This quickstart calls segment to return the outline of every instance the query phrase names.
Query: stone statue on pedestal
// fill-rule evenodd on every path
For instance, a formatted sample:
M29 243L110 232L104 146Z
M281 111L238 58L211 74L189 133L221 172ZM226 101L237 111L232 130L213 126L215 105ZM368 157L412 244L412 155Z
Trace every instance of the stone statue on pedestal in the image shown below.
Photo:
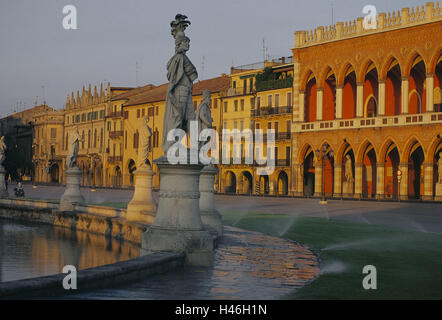
M160 185L158 208L153 223L142 235L141 254L147 254L153 252L176 252L185 253L185 263L194 266L209 266L213 265L214 236L219 236L222 231L222 227L220 218L213 209L213 178L217 171L213 168L209 168L209 172L201 179L203 166L202 162L189 163L190 152L188 152L187 162L172 164L168 159L168 150L176 141L168 141L167 137L171 130L180 129L189 134L191 121L197 120L192 100L193 81L197 78L197 71L185 54L189 49L189 40L183 32L190 23L185 15L177 14L175 20L171 22L171 33L175 39L175 54L168 63L167 68L169 84L166 96L166 102L163 129L162 149L165 155L153 161L159 169ZM203 222L212 227L213 234L206 230L202 220L200 206L207 211L207 219ZM200 124L211 125L203 115L205 106L201 106ZM209 104L210 95L207 91L204 104Z
M68 154L66 158L66 187L65 191L60 200L59 211L75 211L75 206L80 205L84 203L84 198L81 194L80 190L80 186L81 172L77 165L77 161L79 149L79 142L83 140L79 133L78 128L70 135L70 142Z
M70 142L67 159L66 160L66 165L68 169L72 168L77 167L77 160L79 148L79 141L83 141L78 131L78 129L77 129L71 134L70 138Z
M175 55L169 61L167 65L167 76L169 83L167 93L163 126L162 149L166 155L169 148L176 141L168 141L167 138L169 132L174 129L181 129L189 133L189 125L191 120L195 120L195 112L192 100L193 81L198 77L198 75L195 67L186 55L186 53L189 49L190 39L186 37L184 31L190 23L185 15L177 14L174 21L171 22L171 33L175 40Z
M346 181L349 182L354 182L353 173L352 165L352 161L350 155L347 154L346 157L347 160L345 162L345 173Z
M354 192L354 186L353 167L351 158L349 154L346 155L346 160L344 166L344 173L346 180L343 184L343 196L352 196Z
M151 143L152 131L148 124L149 120L149 116L147 114L144 118L143 116L143 121L140 133L140 147L138 151L138 158L137 165L140 167L145 166L148 161L148 156L151 151Z
M140 148L138 149L137 168L135 172L135 191L132 199L128 204L126 212L126 221L133 221L148 224L152 224L156 214L156 204L154 201L152 194L152 178L154 174L148 162L149 154L151 151L151 143L152 131L148 124L149 120L149 116L147 114L143 119L140 134Z

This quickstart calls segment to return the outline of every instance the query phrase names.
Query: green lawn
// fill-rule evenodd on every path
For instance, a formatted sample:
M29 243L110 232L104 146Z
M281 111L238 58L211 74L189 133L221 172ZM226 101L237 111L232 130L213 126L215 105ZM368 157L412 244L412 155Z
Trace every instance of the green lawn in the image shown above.
M308 217L301 217L297 219L283 214L262 214L256 213L244 214L223 211L222 215L224 224L290 239L308 246L319 255L323 274L313 282L292 295L285 297L289 299L442 299L442 235L410 231L394 228ZM377 290L364 290L362 286L363 277L362 270L365 265L374 265L377 269Z

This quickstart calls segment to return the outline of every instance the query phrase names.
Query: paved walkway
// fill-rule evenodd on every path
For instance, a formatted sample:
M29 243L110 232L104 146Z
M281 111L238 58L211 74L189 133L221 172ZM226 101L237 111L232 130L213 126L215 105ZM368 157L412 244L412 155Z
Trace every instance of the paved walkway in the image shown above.
M369 224L397 227L424 232L442 233L442 203L399 202L340 200L329 200L327 205L320 205L317 199L295 198L282 198L268 197L215 195L216 208L221 212L230 211L238 212L239 217L249 212L256 213L283 213L295 216L311 216L350 221ZM127 203L133 196L133 190L107 189L99 189L95 192L91 192L89 188L82 188L81 191L88 203L118 202ZM64 191L64 187L54 186L39 186L34 190L31 185L25 185L26 196L45 199L59 199ZM10 185L10 194L14 186ZM156 192L153 197L157 197Z
M308 248L283 239L267 236L260 233L247 231L230 227L225 227L225 235L215 252L215 263L213 268L185 268L165 274L155 275L137 283L66 296L61 298L77 299L163 299L167 300L182 299L278 299L297 290L319 275L318 259Z

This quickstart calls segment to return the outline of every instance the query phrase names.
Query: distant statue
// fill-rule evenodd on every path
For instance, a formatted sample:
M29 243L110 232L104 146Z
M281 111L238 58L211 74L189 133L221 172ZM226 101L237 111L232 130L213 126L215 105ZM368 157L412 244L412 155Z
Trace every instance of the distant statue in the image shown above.
M199 106L198 107L196 114L196 120L198 121L198 125L199 131L200 132L205 129L209 129L212 128L212 124L213 120L211 114L210 106L211 100L211 95L209 91L204 89L203 94L203 99Z
M140 136L140 144L141 146L138 151L138 158L137 162L139 167L145 166L148 160L148 156L151 151L151 143L152 131L148 124L149 120L149 116L147 115L143 117L143 122L141 127Z
M353 182L354 180L353 176L352 161L350 155L347 154L346 157L347 160L345 162L345 173L346 181L349 182Z
M78 129L77 129L71 134L70 138L70 142L68 154L66 161L67 166L67 170L72 168L77 167L77 160L79 149L79 141L83 141L78 131Z
M441 183L442 183L442 151L440 152L439 152L438 169L438 175L439 177L438 182Z
M175 143L174 141L167 141L167 137L169 132L174 129L181 129L189 133L189 122L195 119L196 115L192 101L193 82L198 76L197 72L195 67L186 55L186 53L189 49L190 39L184 35L184 31L190 23L185 15L177 14L174 21L171 22L171 33L175 39L175 55L169 61L167 65L167 76L169 83L166 98L166 102L163 128L162 147L165 154L171 145Z
M5 136L2 136L0 139L0 166L2 166L4 161L5 161L6 155L6 151L7 147L4 140L5 140Z

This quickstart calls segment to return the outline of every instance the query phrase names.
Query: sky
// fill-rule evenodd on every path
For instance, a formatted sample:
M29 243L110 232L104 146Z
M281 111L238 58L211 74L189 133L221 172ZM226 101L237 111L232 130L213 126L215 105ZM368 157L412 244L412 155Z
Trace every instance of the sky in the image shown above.
M406 0L266 0L120 0L0 0L0 117L31 107L36 99L40 105L43 101L57 109L64 108L67 94L92 84L92 88L102 82L111 82L112 86L137 86L137 68L139 87L150 83L158 85L166 82L166 64L174 52L174 41L170 33L170 22L178 12L187 15L191 23L185 34L191 39L189 57L198 70L200 80L216 77L224 73L229 73L230 67L263 61L263 38L269 57L291 56L295 31L312 29L318 26L331 25L333 5L333 22L352 20L365 15L361 11L365 5L374 5L378 13L423 5L426 1ZM76 6L78 30L64 30L63 25L63 8L67 5Z

